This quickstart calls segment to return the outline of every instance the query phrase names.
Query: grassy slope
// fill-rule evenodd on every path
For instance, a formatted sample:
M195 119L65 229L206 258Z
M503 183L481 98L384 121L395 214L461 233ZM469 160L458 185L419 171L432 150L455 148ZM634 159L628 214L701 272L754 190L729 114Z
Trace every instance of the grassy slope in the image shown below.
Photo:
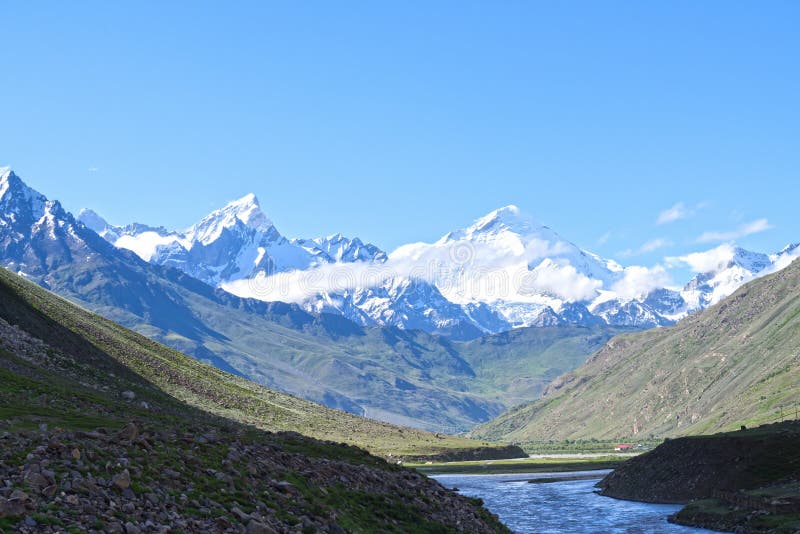
M68 353L80 353L82 369L128 377L124 385L106 384L111 389L129 388L142 397L162 404L171 397L206 412L264 429L297 431L320 439L344 442L359 446L379 455L412 456L446 453L490 445L458 437L438 436L422 431L386 424L324 407L312 402L274 391L219 370L161 345L105 319L77 307L5 270L0 269L0 316L53 346ZM83 412L79 409L74 415L80 420ZM12 405L4 409L18 409Z
M0 531L106 532L139 531L151 520L176 532L247 531L358 532L508 532L476 501L463 498L416 474L353 447L305 438L296 434L273 434L242 423L269 414L270 426L280 428L291 422L309 423L322 433L339 423L338 438L346 431L370 433L350 436L358 442L384 430L411 449L423 442L422 435L397 435L398 429L365 421L250 385L167 349L83 311L6 272L0 271L0 434L0 527ZM129 488L110 482L129 472ZM135 424L140 436L122 437ZM121 392L134 391L137 399L127 401ZM35 528L22 527L24 521L34 521ZM318 413L302 412L313 407Z
M586 361L587 357L599 349L615 335L635 330L630 328L607 326L584 327L578 326L560 326L556 327L535 327L518 329L464 343L454 343L459 353L475 371L476 377L471 390L493 396L508 406L514 406L539 397L549 382L565 372L576 368Z
M561 377L551 384L542 399L512 410L497 419L475 429L471 435L485 439L505 439L522 442L550 439L656 437L707 433L778 420L781 406L793 413L800 378L800 261L775 274L751 282L720 303L671 327L616 337L578 369Z

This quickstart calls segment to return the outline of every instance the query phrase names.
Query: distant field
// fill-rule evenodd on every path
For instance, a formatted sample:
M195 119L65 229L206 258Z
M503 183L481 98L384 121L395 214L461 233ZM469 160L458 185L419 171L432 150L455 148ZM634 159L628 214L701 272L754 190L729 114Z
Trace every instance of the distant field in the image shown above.
M628 445L632 447L631 452L641 453L654 448L664 440L656 439L642 439L631 441L587 439L585 440L533 441L516 443L528 454L613 454L619 445Z
M609 456L585 458L529 458L506 460L494 460L434 463L430 462L422 463L408 463L407 466L415 468L419 471L429 475L442 474L502 474L568 472L607 469L613 469L625 462L629 457Z

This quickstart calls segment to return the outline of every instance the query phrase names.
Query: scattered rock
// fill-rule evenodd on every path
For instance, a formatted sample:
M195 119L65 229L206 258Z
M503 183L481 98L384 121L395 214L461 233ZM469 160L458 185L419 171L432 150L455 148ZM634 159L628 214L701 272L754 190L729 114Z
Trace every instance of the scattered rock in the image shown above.
M26 513L26 508L23 502L18 499L8 499L0 498L0 518L9 517L16 517Z
M247 525L246 530L246 534L278 534L276 530L264 523L255 520L251 520Z
M251 519L250 515L243 512L240 508L236 507L231 508L231 513L243 522L245 522Z
M12 500L18 500L22 502L26 502L30 499L28 494L20 490L14 490L11 494L9 498Z
M121 395L125 400L132 401L136 398L135 392L128 390L121 392Z
M128 423L117 435L117 439L121 440L134 441L139 435L139 430L137 426L133 423Z
M29 472L25 475L24 479L27 484L38 491L42 490L46 487L50 485L50 481L44 476L40 473L36 472Z
M128 489L131 484L131 478L128 469L125 469L119 474L115 476L112 480L113 484L118 488L122 490Z

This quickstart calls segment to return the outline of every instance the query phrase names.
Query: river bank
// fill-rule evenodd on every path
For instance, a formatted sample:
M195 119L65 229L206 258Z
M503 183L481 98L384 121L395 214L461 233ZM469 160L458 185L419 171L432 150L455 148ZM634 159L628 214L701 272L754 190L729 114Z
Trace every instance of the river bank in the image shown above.
M750 533L793 533L800 530L800 422L782 422L751 429L705 436L686 437L669 440L652 451L623 463L599 483L603 496L653 503L669 503L686 505L670 519L676 523L703 526L717 530Z

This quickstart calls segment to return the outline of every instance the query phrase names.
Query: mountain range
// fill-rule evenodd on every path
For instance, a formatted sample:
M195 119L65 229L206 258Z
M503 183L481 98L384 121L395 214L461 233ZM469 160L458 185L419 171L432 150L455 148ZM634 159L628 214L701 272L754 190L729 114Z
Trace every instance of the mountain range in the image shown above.
M404 330L394 326L363 326L334 313L310 313L296 304L263 301L238 297L206 283L173 266L147 262L128 249L116 247L63 209L59 202L46 199L10 171L0 177L0 260L6 268L92 311L220 369L282 391L363 416L437 431L458 432L497 416L510 406L537 396L551 379L576 366L621 329L609 326L530 328L462 342L416 330ZM236 217L228 218L237 230L247 231L243 220ZM330 258L346 248L330 245L324 255ZM278 237L273 241L284 248L297 246ZM213 234L211 223L202 225L206 235ZM224 225L220 231L221 236L233 235ZM260 216L246 222L256 224Z
M251 194L209 215L182 232L135 224L117 228L86 209L76 218L7 170L0 173L0 260L3 266L84 307L202 361L264 385L363 416L436 431L458 432L498 416L507 408L537 398L551 380L575 368L616 334L655 325L667 325L693 310L710 305L749 280L785 266L798 251L794 246L770 256L737 249L718 250L719 261L680 290L656 287L636 297L626 281L636 271L582 250L510 207L496 210L465 229L448 233L436 242L405 245L389 254L356 238L287 239L280 234Z
M408 330L417 329L465 341L523 326L592 325L602 324L647 328L669 325L724 298L747 281L782 268L800 252L795 244L773 254L756 253L726 244L713 251L714 262L679 289L659 286L657 276L648 281L644 267L625 267L583 249L509 205L492 212L465 228L450 232L434 243L411 243L388 253L374 245L337 234L318 239L286 239L262 210L255 195L250 194L208 215L184 232L135 223L124 226L112 226L92 210L82 209L78 219L117 247L130 250L149 263L174 267L208 284L245 298L294 302L310 312L338 314L362 326L389 325Z

